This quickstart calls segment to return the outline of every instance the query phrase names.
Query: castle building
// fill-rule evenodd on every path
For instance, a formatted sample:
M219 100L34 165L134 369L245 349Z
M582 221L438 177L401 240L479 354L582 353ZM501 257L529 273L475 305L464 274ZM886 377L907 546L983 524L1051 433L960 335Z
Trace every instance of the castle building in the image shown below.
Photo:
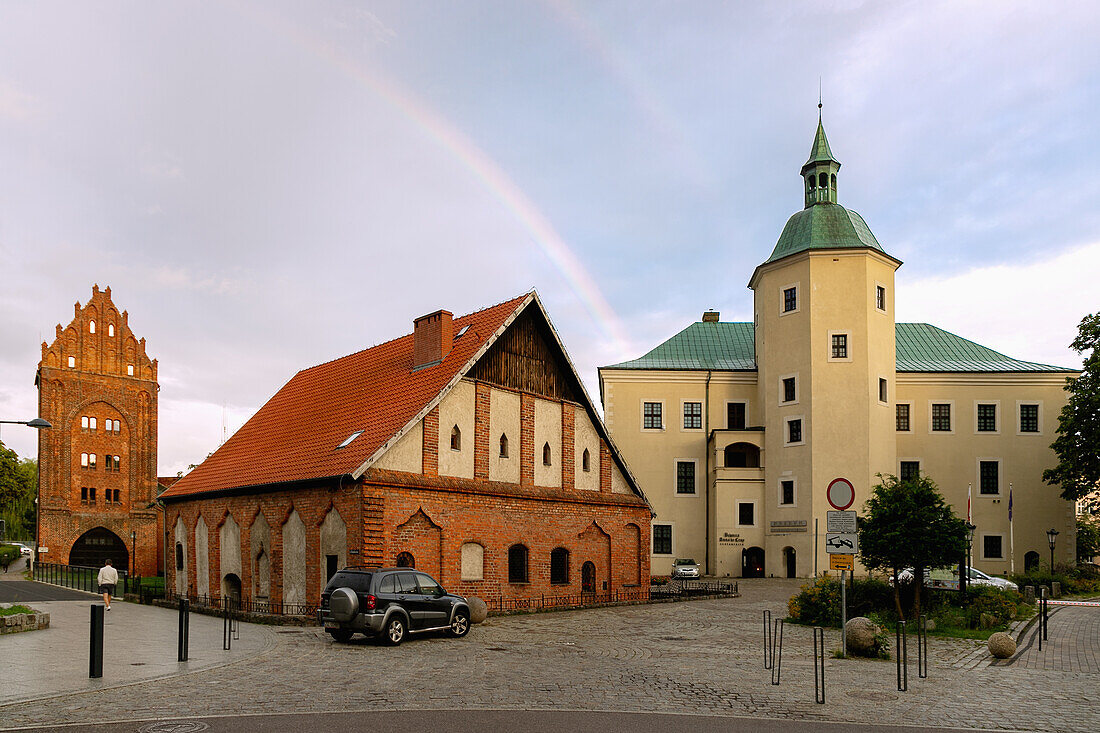
M111 288L92 287L92 298L83 306L77 301L72 322L64 328L58 323L53 344L44 343L35 381L39 391L39 415L53 425L53 429L39 431L38 562L99 567L108 557L118 569L156 576L161 566L162 539L155 502L156 492L158 401L157 362L146 355L145 338L137 339L128 325L128 312L118 310L111 298Z
M328 579L344 565L417 567L435 576L448 590L491 600L517 600L556 595L596 599L628 589L648 590L650 507L607 433L535 292L455 319L444 309L415 320L412 334L299 372L209 458L162 493L171 548L166 585L175 594L268 603L292 613L316 604Z
M968 500L974 526L972 565L989 573L1020 572L1048 557L1047 529L1059 530L1058 559L1073 561L1075 531L1073 505L1040 478L1057 460L1050 447L1065 398L1063 386L1073 370L1014 359L928 324L894 322L894 275L901 262L882 247L860 215L837 204L839 166L820 120L809 159L802 168L805 207L790 218L770 256L754 270L748 285L754 292L754 323L721 322L713 311L638 359L599 368L605 421L653 506L651 567L654 574L667 574L675 557L693 557L712 575L804 577L830 568L824 545L828 485L837 477L850 480L856 496L852 509L861 510L880 473L907 478L919 472L933 479L959 516L967 517ZM1010 493L1015 517L1009 521Z

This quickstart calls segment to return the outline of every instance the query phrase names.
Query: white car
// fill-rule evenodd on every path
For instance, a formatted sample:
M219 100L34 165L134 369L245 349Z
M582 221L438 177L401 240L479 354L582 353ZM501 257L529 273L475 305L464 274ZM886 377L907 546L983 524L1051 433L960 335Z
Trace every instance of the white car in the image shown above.
M924 587L958 589L958 567L947 569L939 569L926 572L924 576ZM968 570L968 585L997 587L1011 590L1018 591L1017 584L1002 578L991 576L971 566ZM898 576L899 582L912 582L914 575L912 567L899 572Z
M671 576L673 578L699 578L701 574L699 565L692 558L679 558L674 561Z
M19 542L8 542L7 544L20 548L20 556L31 556L33 553L31 548L24 544Z

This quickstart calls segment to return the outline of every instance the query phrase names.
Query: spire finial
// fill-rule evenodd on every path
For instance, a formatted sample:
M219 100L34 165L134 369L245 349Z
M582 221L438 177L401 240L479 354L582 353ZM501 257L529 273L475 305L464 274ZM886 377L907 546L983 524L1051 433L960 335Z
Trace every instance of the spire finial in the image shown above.
M821 111L823 106L822 101L822 81L819 75L819 101L818 105L819 111L819 120L820 122L822 112Z

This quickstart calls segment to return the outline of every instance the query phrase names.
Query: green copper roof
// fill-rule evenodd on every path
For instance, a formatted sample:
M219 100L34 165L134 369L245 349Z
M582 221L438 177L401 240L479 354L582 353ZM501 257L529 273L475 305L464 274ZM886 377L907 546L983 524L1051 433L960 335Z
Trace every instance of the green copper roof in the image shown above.
M822 122L819 117L819 123L809 158L803 168L821 162L833 162L839 164L833 155L824 130Z
M885 252L861 216L837 204L820 203L799 211L790 217L771 255L766 262L772 262L799 252L817 249L852 248L871 248L881 252Z
M756 371L753 323L696 322L638 359L607 366L601 369L710 370ZM1072 372L1076 370L1017 360L928 324L898 323L896 327L896 372L959 372L982 373L1026 372Z

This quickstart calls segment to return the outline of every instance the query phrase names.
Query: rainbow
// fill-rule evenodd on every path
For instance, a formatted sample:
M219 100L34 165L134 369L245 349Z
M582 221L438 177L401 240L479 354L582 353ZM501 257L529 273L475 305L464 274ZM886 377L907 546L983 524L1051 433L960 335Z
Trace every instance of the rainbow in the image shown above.
M606 338L611 340L618 353L628 352L630 342L623 323L607 301L595 281L573 251L539 209L493 159L444 118L396 83L371 70L337 50L320 38L288 22L267 9L253 4L241 5L252 17L305 50L329 63L353 81L366 88L399 112L426 136L459 161L488 192L502 203L512 215L531 235L536 244L564 278Z

